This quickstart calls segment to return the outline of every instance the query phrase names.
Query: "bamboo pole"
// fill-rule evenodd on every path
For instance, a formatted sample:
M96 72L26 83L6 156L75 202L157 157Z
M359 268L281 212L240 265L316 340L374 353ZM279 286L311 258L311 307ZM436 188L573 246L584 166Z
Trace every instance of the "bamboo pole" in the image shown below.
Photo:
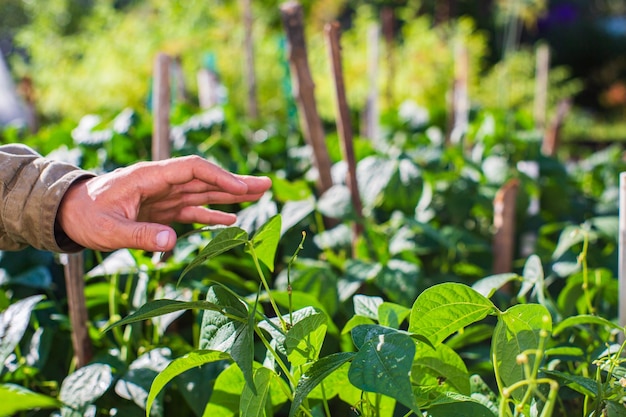
M331 166L324 135L322 123L317 110L314 93L314 85L309 66L303 26L303 13L301 5L295 1L290 1L280 6L281 15L288 41L288 53L292 80L293 92L297 102L300 119L305 139L312 148L314 155L314 163L318 173L317 187L320 194L332 186Z
M348 166L347 184L350 190L352 203L357 218L353 226L353 239L352 244L353 248L352 255L356 257L356 244L362 233L362 206L359 193L356 169L356 164L353 146L353 135L350 115L345 90L340 45L340 28L337 22L326 24L325 31L330 58L332 77L334 82L336 103L337 119L337 128L341 139L340 144L343 157Z
M247 106L248 116L252 119L258 119L257 89L257 84L255 72L254 47L253 36L253 15L252 11L251 0L243 0L243 12L244 32L245 68L247 88Z
M619 237L618 270L618 298L619 302L618 315L619 325L623 327L626 326L626 172L621 172L619 180L620 185L619 200ZM621 341L624 341L624 334L620 334Z
M515 223L516 201L519 185L519 179L511 179L498 190L494 199L494 225L495 231L493 243L493 253L494 257L493 266L493 274L497 274L511 272L513 263L515 242Z
M169 69L171 60L169 56L163 53L159 53L155 58L153 80L153 95L152 99L153 121L152 154L152 160L161 160L169 158L171 154L171 149L169 136L170 132L169 118L170 110L170 101L171 99Z
M92 346L87 326L88 320L88 315L86 306L84 276L84 267L83 252L72 254L64 254L62 258L64 265L64 270L68 304L68 313L72 331L71 336L75 359L77 368L82 367L89 363L92 357Z

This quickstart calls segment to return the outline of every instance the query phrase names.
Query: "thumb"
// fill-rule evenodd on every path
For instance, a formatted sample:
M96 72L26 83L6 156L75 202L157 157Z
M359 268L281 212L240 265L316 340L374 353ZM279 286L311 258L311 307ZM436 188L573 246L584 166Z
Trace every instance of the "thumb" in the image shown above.
M120 231L123 238L123 246L128 248L141 249L147 251L166 251L174 248L176 240L176 233L172 228L161 224L141 222L128 222Z

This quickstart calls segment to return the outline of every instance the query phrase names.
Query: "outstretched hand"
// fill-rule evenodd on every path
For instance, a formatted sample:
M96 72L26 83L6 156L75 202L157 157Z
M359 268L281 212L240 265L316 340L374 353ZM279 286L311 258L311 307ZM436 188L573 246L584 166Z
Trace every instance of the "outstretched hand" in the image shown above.
M62 199L57 215L57 222L70 239L84 247L104 251L126 248L142 249L148 251L167 251L175 246L176 234L169 224L174 222L230 225L236 221L236 215L207 208L207 204L226 204L258 200L271 185L270 178L236 175L228 172L198 156L189 156L153 162L142 162L73 184Z

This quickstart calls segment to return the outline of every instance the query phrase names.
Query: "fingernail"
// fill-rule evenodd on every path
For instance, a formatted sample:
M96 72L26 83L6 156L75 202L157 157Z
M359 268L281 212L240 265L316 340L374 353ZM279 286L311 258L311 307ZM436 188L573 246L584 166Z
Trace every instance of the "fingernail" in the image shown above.
M169 231L162 231L157 234L156 239L156 243L157 247L161 248L165 248L169 240Z

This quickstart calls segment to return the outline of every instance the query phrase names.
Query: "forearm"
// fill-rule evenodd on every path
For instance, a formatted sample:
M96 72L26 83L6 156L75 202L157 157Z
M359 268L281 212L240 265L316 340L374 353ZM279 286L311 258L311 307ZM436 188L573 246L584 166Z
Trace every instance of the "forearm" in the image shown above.
M0 146L0 250L17 250L29 245L36 248L58 252L70 252L79 250L81 247L70 240L56 226L56 217L59 205L67 189L76 181L81 178L93 176L92 174L65 163L53 161L42 157L27 147L19 144Z

